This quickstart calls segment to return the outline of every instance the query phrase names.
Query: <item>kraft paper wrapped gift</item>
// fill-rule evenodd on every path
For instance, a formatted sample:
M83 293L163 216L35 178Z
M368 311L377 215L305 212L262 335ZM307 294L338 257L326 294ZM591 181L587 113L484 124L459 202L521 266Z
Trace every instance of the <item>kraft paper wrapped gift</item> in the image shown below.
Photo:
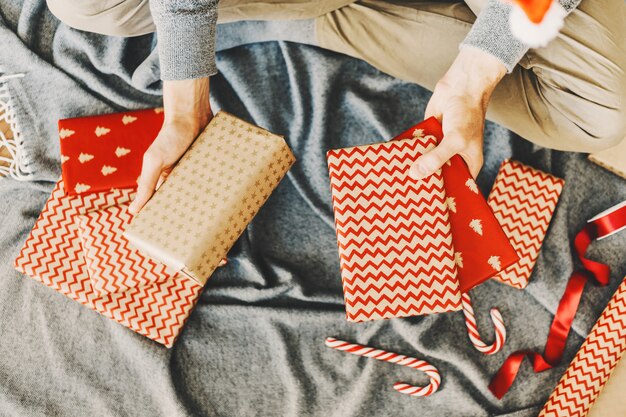
M471 175L465 161L457 154L442 167L442 173L455 254L455 259L460 289L463 293L491 278L509 266L519 261L519 257ZM442 126L436 118L432 117L416 125L394 138L394 140L410 138L421 141L434 137L439 144L443 139Z
M156 137L163 124L163 109L148 109L59 120L58 124L62 166L62 177L66 192L71 195L109 190L113 188L135 188L137 179L141 173L143 155Z
M202 291L202 286L185 275L180 274L170 279L162 279L133 286L118 292L99 293L94 290L81 241L79 216L87 216L98 211L128 204L132 199L134 190L126 189L72 196L65 194L63 187L63 182L59 180L14 264L17 270L113 320L169 348L174 344ZM122 222L107 222L104 227L105 233L112 242L119 239L123 229ZM133 269L126 264L117 264L120 273L133 273Z
M327 154L347 319L352 322L419 315L459 310L462 305L443 181L440 171L422 180L413 180L408 174L412 161L437 144L437 139L431 136L418 140L411 138L349 148L330 150Z
M624 385L626 378L623 356L626 351L626 277L621 284L587 337L541 411L539 417L583 417L587 416L608 417L625 416L626 404L624 397ZM606 383L606 392L602 391Z
M125 230L125 235L132 246L176 271L181 271L203 285L295 161L294 157L284 139L263 129L243 121L225 112L219 112L200 135L181 159L163 184Z
M528 285L532 271L537 259L544 239L564 185L564 180L513 160L505 160L501 165L488 199L488 203L514 248L520 256L520 260L497 274L494 279L516 288L523 289Z

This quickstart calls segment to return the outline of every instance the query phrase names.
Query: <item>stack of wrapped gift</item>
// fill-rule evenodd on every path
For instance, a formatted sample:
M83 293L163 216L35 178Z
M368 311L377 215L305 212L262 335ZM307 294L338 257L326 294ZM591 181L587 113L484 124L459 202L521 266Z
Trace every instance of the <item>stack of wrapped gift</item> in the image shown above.
M57 184L15 262L15 267L20 271L82 304L167 347L173 345L197 301L205 283L295 160L283 138L223 112L217 114L177 164L168 178L134 220L126 207L132 200L144 153L157 134L163 122L162 110L155 109L92 117L61 120L59 124L63 178Z
M488 201L484 199L461 156L455 156L433 175L421 180L414 180L408 174L412 162L444 140L441 126L435 118L430 118L406 131L391 141L347 148L330 150L327 154L347 319L354 322L461 310L461 295L491 277L519 289L526 286L563 186L562 180L514 161L503 162Z

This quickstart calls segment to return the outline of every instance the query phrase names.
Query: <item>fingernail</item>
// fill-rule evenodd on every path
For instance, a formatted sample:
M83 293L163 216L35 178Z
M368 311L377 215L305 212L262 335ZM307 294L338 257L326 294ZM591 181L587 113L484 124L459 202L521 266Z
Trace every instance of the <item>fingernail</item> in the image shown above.
M428 171L427 170L423 165L419 164L415 164L410 168L409 173L410 177L417 180L421 179L427 176L428 175Z

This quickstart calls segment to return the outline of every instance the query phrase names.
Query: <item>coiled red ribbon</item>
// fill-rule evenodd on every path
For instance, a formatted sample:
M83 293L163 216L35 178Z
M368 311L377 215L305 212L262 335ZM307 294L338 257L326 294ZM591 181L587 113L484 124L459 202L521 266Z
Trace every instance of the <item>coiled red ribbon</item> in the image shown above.
M626 201L609 209L590 220L587 224L575 237L574 246L578 257L583 265L583 269L576 271L571 275L551 325L543 356L533 351L521 351L515 352L508 357L490 382L489 389L499 399L505 395L513 383L523 360L527 356L532 360L534 372L541 372L556 366L561 360L567 338L586 283L589 278L593 278L602 286L607 285L609 281L610 270L608 265L585 258L586 250L593 240L604 238L626 227Z

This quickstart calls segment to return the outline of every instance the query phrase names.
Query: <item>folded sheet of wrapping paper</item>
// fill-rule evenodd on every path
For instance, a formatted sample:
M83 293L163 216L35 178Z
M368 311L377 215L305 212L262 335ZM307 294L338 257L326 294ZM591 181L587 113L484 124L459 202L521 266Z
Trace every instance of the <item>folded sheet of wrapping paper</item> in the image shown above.
M119 292L135 287L169 279L175 279L176 271L171 270L166 266L143 255L129 245L123 234L125 228L132 218L127 209L128 205L124 204L88 212L77 216L78 225L87 268L93 290L99 294L114 293Z
M515 263L520 259L471 175L465 162L460 156L456 155L442 167L442 172L455 253L455 260L457 267L457 274L461 292L466 292L497 274L502 270ZM416 125L394 138L394 140L412 138L423 140L433 136L439 144L443 139L442 126L436 118L432 117Z
M412 161L436 145L437 139L431 136L422 140L406 139L328 151L327 155L347 319L352 322L419 315L460 310L461 297L454 258L454 250L442 176L440 171L422 180L413 180L408 174Z
M66 192L71 195L109 190L113 188L134 188L141 171L143 155L154 140L162 126L164 117L162 109L146 109L110 114L64 119L58 121L62 168L62 176Z
M199 283L204 284L296 160L283 137L271 133L224 112L219 111L177 164L164 183L126 229L125 235L133 247L176 270L189 275Z
M73 196L65 195L62 181L58 182L15 262L16 269L21 272L78 302L161 344L170 347L174 344L202 291L202 286L182 273L171 279L166 279L132 287L120 292L99 294L93 289L81 241L79 225L77 217L92 212L126 204L132 200L133 190L127 189ZM118 234L122 231L111 223L109 233Z
M564 184L563 180L552 175L530 167L516 161L507 160L502 163L488 199L488 203L514 248L520 256L520 260L497 274L494 279L511 286L522 289L527 286L533 269L537 259Z
M584 342L561 379L553 391L538 417L582 417L586 416L619 363L626 350L626 277L617 290ZM593 410L592 414L604 417L625 415L611 413L612 405L609 398L598 403L603 409ZM624 410L623 393L624 385L613 391L614 399L617 392L617 401L621 401L621 406ZM620 407L620 403L616 403L615 407Z

